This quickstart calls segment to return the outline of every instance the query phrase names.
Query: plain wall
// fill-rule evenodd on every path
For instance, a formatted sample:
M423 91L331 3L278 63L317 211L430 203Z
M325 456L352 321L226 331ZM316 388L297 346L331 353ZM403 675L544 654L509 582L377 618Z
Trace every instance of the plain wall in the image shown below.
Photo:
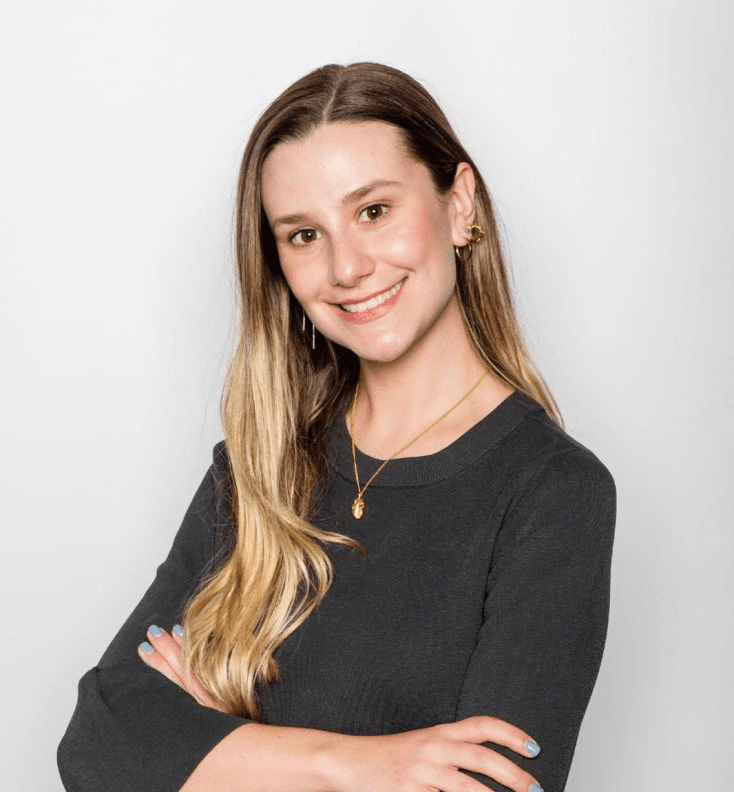
M603 666L582 728L567 791L725 789L729 773L732 696L732 513L728 490L734 474L732 400L734 266L732 213L734 57L731 46L734 6L723 0L638 0L430 3L246 2L97 2L40 0L5 9L0 39L2 97L0 338L3 376L0 430L4 546L0 566L4 607L2 785L10 790L60 790L54 752L75 707L77 679L93 665L151 580L221 437L218 408L231 317L232 209L238 164L252 123L269 102L297 77L324 63L376 60L401 68L421 80L442 105L488 182L504 225L519 308L529 344L573 435L600 456L618 482L618 513L610 625Z

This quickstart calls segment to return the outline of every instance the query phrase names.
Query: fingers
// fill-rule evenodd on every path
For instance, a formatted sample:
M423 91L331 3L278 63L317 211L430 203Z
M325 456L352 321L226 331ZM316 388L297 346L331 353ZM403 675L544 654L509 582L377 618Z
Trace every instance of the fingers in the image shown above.
M223 705L212 696L201 683L198 677L195 673L187 673L183 663L183 628L177 623L171 631L171 638L175 642L179 649L180 675L187 680L188 688L191 693L197 701L205 706L223 711L226 711Z
M483 783L475 780L463 773L459 773L456 769L445 767L435 768L431 780L431 788L437 787L445 792L486 792L487 786ZM500 775L492 776L495 780L501 781L506 787L514 792L544 792L538 783L533 781L532 777L525 774L526 778L515 783L501 779Z
M199 704L222 711L227 711L221 703L211 696L201 683L196 674L187 672L183 660L183 629L176 624L171 634L155 625L151 625L147 633L148 640L138 648L138 654L144 662L162 673L169 679L191 695ZM151 652L144 651L149 647Z
M488 741L507 747L516 752L525 756L534 757L540 752L540 747L531 736L521 729L508 722L492 716L477 715L452 723L448 723L441 726L445 734L451 738L476 743Z
M183 642L183 629L180 624L176 624L171 631L171 635L174 641L182 648Z
M474 745L468 742L456 742L451 749L451 763L468 770L484 774L498 781L506 787L516 792L542 792L542 788L537 779L513 762L495 751L480 745Z
M168 653L160 651L165 645L165 641L161 642L161 638L163 638L163 630L158 634L151 633L150 628L147 634L148 640L142 643L138 648L138 656L148 665L161 673L177 685L185 689L185 686L181 677L176 669L176 665L171 663L169 659L172 655L169 648ZM169 636L167 640L171 640Z
M535 757L540 751L540 747L525 731L506 721L490 716L479 715L470 717L453 723L447 723L439 726L443 736L456 741L443 758L453 765L489 776L515 792L542 792L542 787L536 779L512 761L486 746L476 745L476 743L490 742L504 746L524 756Z
M146 645L142 643L138 651L144 662L164 674L165 676L198 700L197 691L194 687L192 678L185 673L181 645L176 641L164 630L155 625L151 625L147 632L147 644L153 651L149 653L145 651Z

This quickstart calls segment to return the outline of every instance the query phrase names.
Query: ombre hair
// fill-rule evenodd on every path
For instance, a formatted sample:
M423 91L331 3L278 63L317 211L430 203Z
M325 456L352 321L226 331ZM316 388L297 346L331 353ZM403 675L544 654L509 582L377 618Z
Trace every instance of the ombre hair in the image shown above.
M300 140L325 124L381 121L398 127L405 152L428 169L438 195L443 198L451 189L459 162L469 163L475 175L475 221L487 232L467 263L457 260L457 291L467 335L480 358L500 380L535 399L561 428L565 427L552 394L531 359L517 319L494 208L483 178L434 99L417 81L399 70L371 62L319 67L290 86L263 112L250 135L240 168L235 212L238 289L238 333L221 401L228 473L220 481L231 509L231 540L223 557L204 578L184 611L184 662L231 714L262 721L255 686L279 680L275 651L312 613L332 585L333 565L324 543L337 543L367 555L359 543L343 534L321 530L310 522L327 473L326 446L329 427L343 414L359 375L359 360L353 352L319 335L313 351L311 333L302 333L302 312L281 271L275 242L262 206L261 177L264 160L278 143Z

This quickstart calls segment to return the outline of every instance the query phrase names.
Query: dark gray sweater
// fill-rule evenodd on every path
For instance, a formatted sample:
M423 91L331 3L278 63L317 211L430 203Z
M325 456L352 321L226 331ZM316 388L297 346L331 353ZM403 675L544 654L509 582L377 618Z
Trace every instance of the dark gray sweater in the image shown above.
M370 561L345 547L326 545L335 563L335 582L320 605L277 651L281 681L259 691L265 723L361 735L392 734L488 713L525 729L542 746L539 756L530 759L491 743L484 743L530 771L547 792L563 791L581 725L599 670L607 631L612 553L616 512L616 488L611 473L594 454L554 424L539 404L517 391L448 447L428 456L391 460L365 492L366 512L359 522L348 511L356 493L348 430L342 418L332 426L328 449L331 471L315 522L321 527L354 536L369 552ZM223 477L227 463L223 442L214 448L214 459L153 582L95 667L80 678L78 703L58 751L58 765L65 789L77 792L164 792L178 790L208 751L246 720L204 707L137 657L137 649L151 623L170 629L180 618L184 603L228 532ZM360 480L363 484L381 462L357 451ZM469 773L492 790L507 788L481 774Z

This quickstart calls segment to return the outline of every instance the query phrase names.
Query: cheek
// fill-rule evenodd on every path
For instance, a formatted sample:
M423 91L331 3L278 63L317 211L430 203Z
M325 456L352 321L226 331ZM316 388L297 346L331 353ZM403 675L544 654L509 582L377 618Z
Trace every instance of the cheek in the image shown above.
M426 212L416 212L394 229L390 230L385 234L381 253L394 263L412 267L424 260L427 252L430 248L430 241L433 231Z
M395 234L389 234L386 243L385 253L396 263L404 263L410 266L421 266L445 256L445 248L451 241L441 217L425 208L412 215L409 221L402 224Z
M303 262L292 263L288 261L286 257L281 256L281 269L286 282L296 298L300 301L309 298L313 285L313 277L309 278L309 271L307 266L303 266Z

